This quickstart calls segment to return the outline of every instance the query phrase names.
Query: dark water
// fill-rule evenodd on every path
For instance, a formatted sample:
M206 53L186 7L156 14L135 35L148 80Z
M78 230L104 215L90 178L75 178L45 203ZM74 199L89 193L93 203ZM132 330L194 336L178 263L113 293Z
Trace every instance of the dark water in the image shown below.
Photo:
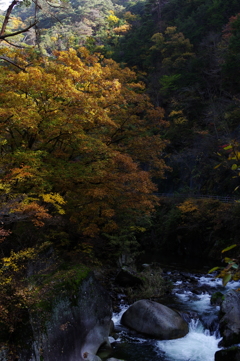
M110 356L120 359L131 361L143 361L160 360L164 360L159 354L156 349L155 345L148 342L143 343L125 342L123 343L116 343L116 344L113 348L113 354Z

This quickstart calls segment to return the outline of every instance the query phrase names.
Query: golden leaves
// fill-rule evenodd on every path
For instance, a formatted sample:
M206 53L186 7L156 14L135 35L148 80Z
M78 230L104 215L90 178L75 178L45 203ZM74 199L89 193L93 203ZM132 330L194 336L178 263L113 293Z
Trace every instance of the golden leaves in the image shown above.
M170 112L169 117L171 119L173 119L174 123L177 124L183 124L187 122L188 121L186 117L184 115L182 110L177 110L179 111L174 110Z
M124 34L128 32L131 28L131 25L129 24L126 24L122 25L118 27L116 27L113 29L114 33L119 34Z
M25 260L32 259L34 258L35 254L35 252L33 248L27 248L16 253L12 251L9 257L6 257L2 258L3 265L1 271L2 274L6 269L10 268L15 272L17 272L24 267L24 264Z
M182 212L184 214L195 212L198 212L199 210L198 206L195 203L195 202L190 199L188 199L183 202L183 203L176 207L179 208Z
M166 166L162 158L162 152L166 144L161 138L160 129L168 123L163 118L163 109L154 108L144 90L144 84L138 81L135 73L128 68L122 68L111 59L105 59L99 54L90 54L84 47L77 50L61 51L55 52L55 59L36 60L23 72L9 71L0 75L0 80L3 96L0 100L0 114L7 120L1 123L0 130L3 168L2 181L4 188L8 182L11 186L8 193L25 194L24 200L11 208L16 214L28 217L39 227L50 217L50 213L68 214L69 218L77 220L82 231L89 235L93 235L104 229L116 229L124 209L124 217L135 217L139 211L148 213L154 208L155 200L152 196L155 187L151 179L152 175L163 176ZM145 164L149 171L142 171L140 164Z
M51 203L56 209L59 214L65 214L65 210L62 207L62 205L66 204L66 202L62 196L58 193L48 193L46 194L40 194L40 197L42 197L44 202L47 203Z

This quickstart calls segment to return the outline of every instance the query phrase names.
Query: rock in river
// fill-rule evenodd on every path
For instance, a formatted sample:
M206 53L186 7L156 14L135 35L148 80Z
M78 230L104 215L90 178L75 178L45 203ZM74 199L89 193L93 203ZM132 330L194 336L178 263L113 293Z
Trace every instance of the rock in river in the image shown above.
M178 338L183 337L188 333L188 324L181 316L178 312L173 310L166 306L159 303L148 300L140 300L131 305L128 309L123 315L121 321L122 324L138 332L161 340L174 339Z
M223 338L221 342L221 346L227 347L236 344L240 343L240 293L234 290L230 290L226 295L221 305L220 314L220 321L219 328L221 335Z

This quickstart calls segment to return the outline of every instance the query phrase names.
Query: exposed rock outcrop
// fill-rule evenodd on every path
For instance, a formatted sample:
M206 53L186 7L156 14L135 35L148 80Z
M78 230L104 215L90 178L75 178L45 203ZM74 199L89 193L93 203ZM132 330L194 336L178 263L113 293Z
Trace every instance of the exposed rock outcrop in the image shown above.
M220 318L219 329L222 337L221 346L226 347L230 346L234 344L240 343L240 293L231 289L226 295L221 305L220 312Z
M121 321L122 324L140 333L148 335L155 338L163 340L180 338L185 336L188 332L188 326L187 322L183 319L179 313L173 310L168 307L153 301L147 300L140 300L131 305L128 309L123 315Z
M48 319L43 320L41 314L32 314L31 321L34 337L33 349L31 355L25 356L20 358L21 361L95 361L102 360L96 354L100 346L106 342L108 342L108 338L111 324L112 309L110 297L97 281L91 272L82 282L75 293L74 297L62 296L55 300Z

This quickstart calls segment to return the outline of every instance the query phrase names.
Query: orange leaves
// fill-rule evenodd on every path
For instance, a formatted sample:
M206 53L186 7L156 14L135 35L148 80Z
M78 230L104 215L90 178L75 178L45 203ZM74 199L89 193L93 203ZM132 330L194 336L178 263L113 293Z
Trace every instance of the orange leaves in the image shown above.
M26 218L30 218L35 226L37 227L41 227L44 225L44 221L47 219L51 218L51 216L46 208L40 205L37 202L33 201L30 203L25 203L23 202L19 204L20 205L11 211L17 213L15 214L20 214L24 216L26 216Z
M63 214L65 210L70 219L77 221L82 232L89 235L94 235L103 230L113 231L128 219L133 221L141 213L148 213L154 209L155 199L152 194L156 189L151 179L152 175L163 176L166 166L162 158L162 153L166 144L160 137L161 128L167 124L163 119L163 110L152 106L148 97L144 92L144 84L138 82L136 74L128 68L123 69L116 63L97 54L91 55L84 47L77 50L55 52L55 58L36 61L23 72L8 71L0 76L0 84L3 95L0 100L0 115L4 116L5 121L0 124L2 163L4 171L1 176L5 187L7 182L12 186L10 191L17 195L25 194L27 201L14 208L14 212L29 216L39 227L49 216L47 208ZM60 202L54 197L46 195L58 194L66 204ZM144 172L142 167L149 170Z
M6 178L9 178L11 183L14 182L20 182L27 178L31 178L33 175L30 171L31 167L26 165L22 165L19 167L11 169L11 171L8 177Z
M107 191L106 189L98 188L94 188L96 189L92 189L91 192L90 191L92 197L98 199L102 199L106 197L107 195Z
M9 230L7 230L2 227L0 227L0 243L4 241L6 237L10 235L11 233L11 231Z
M234 22L239 19L240 15L240 14L239 12L236 16L232 16L229 18L229 22L225 25L223 32L223 38L228 40L233 34L234 30Z

